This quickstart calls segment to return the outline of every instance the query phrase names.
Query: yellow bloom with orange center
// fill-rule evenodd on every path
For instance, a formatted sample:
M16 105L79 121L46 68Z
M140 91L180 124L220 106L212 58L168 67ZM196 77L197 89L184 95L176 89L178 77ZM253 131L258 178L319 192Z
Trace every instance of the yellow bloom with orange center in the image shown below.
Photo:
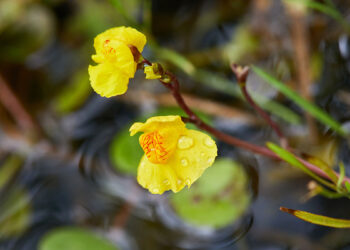
M139 139L140 144L145 153L141 160L138 168L137 179L140 185L154 194L161 194L165 191L170 190L174 192L178 192L186 186L190 187L203 173L206 169L212 165L217 155L217 147L215 141L210 137L204 133L194 130L187 129L180 116L159 116L150 118L144 123L135 123L131 126L130 131L131 137L138 132L144 132Z
M137 48L140 53L141 53L146 43L146 39L145 35L135 29L128 27L118 27L109 29L95 37L94 43L94 47L96 51L96 54L92 56L93 61L99 64L95 66L89 65L88 71L89 71L91 85L95 91L102 96L109 97L125 93L128 87L129 79L134 77L135 71L136 73L137 62L135 62L134 57L129 46L133 46Z

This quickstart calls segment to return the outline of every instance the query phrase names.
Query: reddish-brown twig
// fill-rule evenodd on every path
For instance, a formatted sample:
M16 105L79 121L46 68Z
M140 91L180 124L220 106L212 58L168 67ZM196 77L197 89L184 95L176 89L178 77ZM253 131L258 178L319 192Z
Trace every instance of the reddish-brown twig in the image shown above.
M288 145L288 142L286 138L279 127L270 117L265 111L258 106L252 98L247 90L246 86L246 82L249 71L249 67L246 66L242 68L243 67L236 65L238 64L232 64L231 67L232 70L236 76L239 86L243 95L246 100L250 105L270 126L273 129L280 139L281 146L282 145L285 149Z
M266 156L270 158L278 160L282 160L281 158L268 148L260 146L244 141L232 136L222 132L212 127L204 122L188 107L183 98L180 91L179 87L179 83L175 75L169 72L165 72L172 82L166 83L160 79L160 82L171 91L173 96L180 107L184 110L188 117L184 117L181 119L185 122L189 122L195 124L199 128L203 130L208 132L218 139L231 145L245 149L258 154ZM299 157L297 157L309 170L322 177L326 179L330 180L330 178L326 173L316 166L306 161ZM346 177L343 180L350 183L350 178Z
M38 126L35 122L31 115L29 114L21 103L8 85L2 76L0 74L0 101L2 104L8 111L13 117L22 129L28 130L33 132L39 133L40 130Z

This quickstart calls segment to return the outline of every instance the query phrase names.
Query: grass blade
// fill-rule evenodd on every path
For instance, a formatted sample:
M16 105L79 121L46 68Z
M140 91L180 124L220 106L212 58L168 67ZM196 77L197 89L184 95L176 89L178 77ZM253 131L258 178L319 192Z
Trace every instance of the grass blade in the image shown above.
M345 186L348 192L350 193L350 183L349 182L345 182Z
M337 228L350 228L350 220L340 219L333 218L315 214L299 210L295 210L286 208L284 207L280 207L280 211L286 212L298 218L311 223L314 224L330 227Z
M340 172L337 184L337 187L340 188L343 182L345 175L345 167L343 163L341 161L339 164L339 168Z
M323 13L324 14L329 16L334 19L338 22L349 32L350 30L350 25L342 15L335 7L332 1L326 0L326 3L323 3L311 0L286 0L284 1L291 2L296 2L302 4L311 9L313 9Z
M260 77L264 80L269 83L279 91L287 97L293 101L299 106L306 111L311 115L322 123L328 126L341 135L345 137L346 133L342 128L341 125L321 109L315 105L307 101L294 91L292 90L283 83L278 80L260 68L255 66L252 66L253 71Z
M323 179L314 173L302 164L293 154L286 150L268 141L267 146L267 147L275 153L283 160L293 166L300 169L301 170L320 183L334 190L336 190L336 186L333 184Z

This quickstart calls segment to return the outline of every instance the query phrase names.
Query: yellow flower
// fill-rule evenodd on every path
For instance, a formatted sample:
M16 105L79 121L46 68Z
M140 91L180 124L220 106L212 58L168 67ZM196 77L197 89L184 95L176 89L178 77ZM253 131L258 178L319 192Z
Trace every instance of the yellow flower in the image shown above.
M139 137L140 144L145 153L140 162L138 169L137 179L140 185L147 189L154 194L161 194L165 191L170 190L177 192L184 188L187 184L188 187L201 176L205 169L212 165L217 155L217 150L216 143L207 135L199 131L187 129L182 121L180 116L159 116L150 118L144 123L134 123L130 129L131 137L138 132L145 132Z
M154 63L152 63L152 66L147 66L144 68L144 72L146 75L146 79L160 79L162 76L159 71L158 68L158 64Z
M129 78L133 78L136 71L137 64L134 60L134 57L129 46L130 45L136 47L140 53L141 53L146 43L146 37L138 31L129 27L118 27L109 29L95 37L94 44L96 54L91 57L99 65L95 66L90 65L88 70L89 72L91 85L96 92L102 96L109 97L122 94L126 92L128 86Z

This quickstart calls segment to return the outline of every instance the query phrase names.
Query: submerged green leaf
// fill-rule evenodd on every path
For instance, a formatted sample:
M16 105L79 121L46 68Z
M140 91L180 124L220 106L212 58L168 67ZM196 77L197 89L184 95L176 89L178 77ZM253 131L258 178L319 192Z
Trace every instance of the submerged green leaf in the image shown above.
M248 191L248 183L246 174L242 166L231 160L223 158L216 160L212 167L208 168L202 176L192 185L190 189L185 189L175 194L171 194L170 199L171 204L178 216L188 223L197 226L208 226L216 228L220 228L232 223L242 215L250 203L250 195Z
M119 249L106 239L96 235L92 232L85 229L74 227L63 227L61 228L55 229L44 236L39 244L39 250L101 250L116 250Z
M343 129L341 125L321 109L303 98L284 84L260 68L256 66L252 66L253 71L263 79L277 89L283 94L293 101L303 109L309 113L314 117L324 124L328 126L341 135L345 137L346 133Z
M299 210L295 210L286 208L281 206L280 210L284 212L286 212L298 218L311 223L314 224L330 227L337 228L350 228L350 220L340 219L333 218L315 214Z
M113 139L110 145L109 155L112 165L120 172L124 174L128 174L136 176L137 170L138 165L141 158L144 153L142 149L139 144L139 140L137 136L130 136L129 130L129 126L128 126L117 134Z

